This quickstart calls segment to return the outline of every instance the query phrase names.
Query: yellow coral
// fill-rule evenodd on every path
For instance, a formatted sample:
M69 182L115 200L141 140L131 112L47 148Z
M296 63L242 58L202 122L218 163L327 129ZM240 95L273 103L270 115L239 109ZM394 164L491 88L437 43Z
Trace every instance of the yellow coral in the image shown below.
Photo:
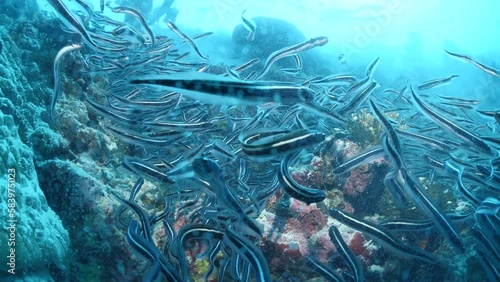
M356 112L351 115L352 119L348 120L346 128L353 141L359 144L363 147L379 143L379 139L382 129L382 128L379 122L374 116L373 114L366 109L362 109L361 111Z

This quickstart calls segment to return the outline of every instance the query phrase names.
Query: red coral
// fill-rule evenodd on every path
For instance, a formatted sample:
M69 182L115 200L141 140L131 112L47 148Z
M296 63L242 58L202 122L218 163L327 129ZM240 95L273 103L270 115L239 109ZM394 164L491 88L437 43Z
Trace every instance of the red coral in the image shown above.
M350 175L347 179L343 187L344 193L351 196L357 196L364 192L372 180L372 174L369 170L369 165L364 165L352 171Z
M364 264L369 265L373 263L371 250L368 249L365 245L366 240L364 238L361 234L360 232L356 232L351 239L349 246L353 253L358 256L360 256L364 259L361 260Z
M352 205L350 203L343 201L343 210L348 213L352 214L354 213L354 209Z
M361 255L368 251L364 245L365 241L363 237L360 232L356 232L351 239L350 243L349 244L350 248L355 255Z
M312 204L308 205L303 202L300 201L292 198L291 200L290 198L290 207L291 211L295 213L300 217L302 217L311 212L315 210L317 210L317 208L316 204Z
M317 156L315 156L311 161L311 166L313 170L322 170L324 166L325 162L324 161L321 157Z
M307 173L305 170L295 170L290 173L290 175L293 180L302 185L307 185L308 182Z

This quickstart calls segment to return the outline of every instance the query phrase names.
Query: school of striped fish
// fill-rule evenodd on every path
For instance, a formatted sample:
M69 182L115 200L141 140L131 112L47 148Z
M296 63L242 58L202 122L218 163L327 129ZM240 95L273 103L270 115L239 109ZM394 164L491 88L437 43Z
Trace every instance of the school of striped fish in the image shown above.
M271 281L280 275L270 272L268 260L258 245L264 231L257 219L273 196L281 190L291 197L308 204L324 202L328 191L299 184L291 175L291 168L304 153L311 153L335 131L342 131L353 113L366 108L382 126L381 143L335 167L333 173L344 174L381 156L391 165L383 181L397 208L406 209L414 205L425 219L415 220L397 218L375 223L333 207L327 209L330 217L362 233L389 252L431 266L442 263L434 254L421 248L414 242L402 239L406 233L421 232L434 228L442 239L458 256L472 248L489 281L500 281L500 136L499 132L500 109L480 109L477 100L433 94L429 92L461 78L453 74L418 84L405 82L397 90L379 85L374 79L380 59L376 57L363 73L334 73L328 76L304 77L300 75L300 53L328 43L328 38L321 36L276 51L270 55L262 68L256 68L257 59L234 67L212 68L196 41L211 34L190 37L173 23L168 23L169 35L154 35L140 11L131 7L106 7L115 13L125 13L134 17L142 28L108 18L101 12L106 9L102 0L99 13L83 0L77 0L79 10L69 10L63 0L49 0L67 30L81 35L82 43L71 44L61 49L54 61L55 86L50 111L53 121L57 119L57 99L61 91L59 63L68 52L83 51L90 73L105 75L110 81L109 88L99 97L85 97L89 107L107 120L106 129L118 139L134 147L136 152L124 158L122 167L139 178L126 197L117 192L113 193L123 206L118 216L126 226L126 237L130 245L149 265L142 275L142 281L189 281L191 276L185 250L195 242L203 242L205 247L198 257L208 259L210 264L204 279L215 276L217 281ZM330 226L328 235L345 263L344 271L320 261L312 254L306 258L308 266L327 281L365 281L364 266L343 240L338 227ZM471 212L464 214L442 209L427 191L422 179L447 179L455 183L453 191L457 199L471 207ZM165 199L165 210L149 212L134 201L145 179L177 187ZM445 50L451 59L461 60L483 71L486 76L500 77L499 71L468 56ZM298 62L296 71L280 70L272 65L284 57L293 57ZM160 250L154 243L151 230L162 224L166 230L164 246ZM248 41L253 40L255 28L242 14L242 21L249 30ZM175 228L176 218L186 218L184 226ZM276 72L287 79L276 81L269 79ZM285 281L300 281L287 274Z

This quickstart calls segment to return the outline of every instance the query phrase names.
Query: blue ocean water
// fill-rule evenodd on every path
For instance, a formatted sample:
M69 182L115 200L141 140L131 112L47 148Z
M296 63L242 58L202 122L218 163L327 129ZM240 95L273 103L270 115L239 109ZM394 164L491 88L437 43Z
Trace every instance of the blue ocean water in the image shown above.
M471 4L454 1L375 0L335 1L157 0L153 1L5 0L0 3L0 207L4 227L0 232L1 281L496 281L500 280L500 171L498 163L500 110L500 51L498 37L500 4L489 0Z

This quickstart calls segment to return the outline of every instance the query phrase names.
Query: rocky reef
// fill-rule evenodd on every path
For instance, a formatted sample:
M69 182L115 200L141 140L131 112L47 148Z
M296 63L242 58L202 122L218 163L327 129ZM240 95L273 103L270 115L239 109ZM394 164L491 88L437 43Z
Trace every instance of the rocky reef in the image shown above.
M103 128L107 121L88 109L83 97L101 98L110 84L105 75L96 74L90 75L85 65L85 50L68 54L61 62L62 92L57 104L53 121L49 117L53 80L53 60L58 50L74 36L63 32L55 15L39 10L33 1L11 1L0 4L0 200L7 203L9 199L10 170L15 170L16 226L16 279L27 281L136 281L148 264L132 252L126 238L126 229L117 216L120 206L112 192L127 198L136 180L133 176L118 169L123 157L135 149L119 141ZM390 255L359 232L342 225L328 216L328 207L341 209L371 222L400 217L417 218L419 213L413 209L403 212L394 208L394 202L382 183L390 165L382 158L364 164L345 174L334 174L333 168L373 145L378 144L382 129L377 120L367 109L352 113L343 136L328 136L316 151L305 157L290 170L294 181L308 187L318 187L328 194L322 203L307 205L279 191L271 198L257 220L264 228L263 240L257 244L268 260L272 277L283 282L287 273L304 281L318 276L312 269L304 266L306 257L313 256L323 263L339 265L339 269L345 269L328 235L328 226L336 226L341 230L344 241L362 261L368 281L395 281L408 280L407 273L417 273L420 278L432 278L452 281L467 271L465 262L471 253L467 252L460 261L446 261L456 267L451 274L445 271L424 273L422 264L413 264L394 255ZM150 214L163 209L165 196L173 186L147 181L135 201ZM433 251L444 261L451 250L442 240L434 241L421 234L406 235L426 249ZM190 264L195 281L203 281L203 275L211 265L207 260L197 260L193 253ZM165 227L158 227L152 232L156 247L164 245ZM426 180L431 196L442 195L443 183ZM0 257L7 258L8 240L0 240ZM177 215L175 227L179 228L187 219ZM442 202L457 201L451 193L444 196ZM10 237L9 229L1 229L0 238ZM9 205L0 205L0 213L8 214ZM12 279L1 272L0 280ZM433 270L442 270L440 265Z
M68 256L70 242L68 233L59 217L48 204L45 196L40 187L33 161L34 157L32 150L20 140L13 116L6 114L1 110L0 115L0 170L3 174L0 178L0 211L6 228L0 229L0 255L3 261L7 258L7 263L3 263L2 271L7 264L10 274L3 270L0 274L0 280L7 281L13 277L9 276L14 273L15 277L30 277L38 281L49 281L51 277L47 266L52 264L63 265ZM8 100L0 97L0 103L4 106L9 104Z
M8 170L15 171L16 227L16 281L52 281L96 281L116 276L115 280L124 279L128 263L134 264L134 260L122 260L131 256L121 231L116 232L112 202L106 191L110 184L129 188L130 180L125 177L116 182L111 156L114 151L113 142L99 130L89 127L89 115L84 104L79 100L87 83L77 79L83 75L78 60L68 60L62 64L64 93L61 101L64 106L62 111L58 110L54 122L49 119L48 108L52 94L53 73L52 67L57 47L66 44L67 35L60 31L60 24L55 15L39 10L36 1L9 1L0 4L0 110L0 201L7 204ZM2 258L7 258L8 241L1 239L0 244ZM1 229L0 238L9 238L8 229ZM7 205L3 203L0 207L2 214L7 215ZM0 280L14 278L2 271ZM67 74L73 79L65 79ZM102 166L109 163L110 167Z

